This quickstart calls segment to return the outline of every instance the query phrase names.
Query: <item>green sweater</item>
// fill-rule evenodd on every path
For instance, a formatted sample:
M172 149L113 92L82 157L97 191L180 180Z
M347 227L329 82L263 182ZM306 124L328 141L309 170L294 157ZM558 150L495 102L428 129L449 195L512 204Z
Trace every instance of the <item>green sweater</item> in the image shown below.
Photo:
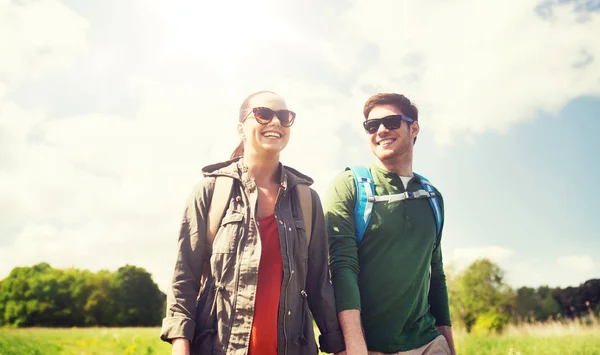
M443 268L441 245L433 249L436 233L436 223L429 201L425 199L407 200L389 203L383 202L374 204L370 223L358 248L356 243L354 211L356 191L353 175L350 171L345 171L336 177L328 193L326 204L326 218L328 226L331 270L338 312L351 309L360 309L368 350L388 353L411 350L423 346L439 335L434 325L450 325L447 289ZM373 164L370 168L374 180L376 195L398 194L406 191L399 176ZM409 192L423 189L417 176L408 183ZM441 195L436 189L443 215L443 203Z

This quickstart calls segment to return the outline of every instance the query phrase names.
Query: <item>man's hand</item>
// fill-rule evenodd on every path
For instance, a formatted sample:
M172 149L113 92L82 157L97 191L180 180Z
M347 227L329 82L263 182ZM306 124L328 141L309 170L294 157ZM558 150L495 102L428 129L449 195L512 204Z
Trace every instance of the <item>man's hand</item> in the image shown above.
M366 344L363 333L362 328L360 314L360 310L346 310L339 312L338 316L344 337L346 348L345 354L349 355L368 355Z
M172 340L172 355L190 355L190 341L184 338L176 338Z
M445 338L447 342L451 352L451 355L456 355L453 340L452 330L451 326L436 326L436 328L440 334L442 334Z

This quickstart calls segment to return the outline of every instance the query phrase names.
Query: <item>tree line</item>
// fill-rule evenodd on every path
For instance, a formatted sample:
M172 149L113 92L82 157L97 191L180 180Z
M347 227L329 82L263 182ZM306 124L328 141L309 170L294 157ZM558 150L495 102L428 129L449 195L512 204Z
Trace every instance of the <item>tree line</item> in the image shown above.
M453 321L465 327L468 332L499 332L509 323L535 322L551 320L563 320L576 318L586 320L600 315L600 279L592 279L576 287L558 288L551 288L547 286L541 286L537 288L525 287L513 289L504 282L504 273L502 269L488 259L479 259L474 262L462 272L456 275L447 275L451 312Z
M95 273L74 268L66 269L54 269L46 262L29 267L16 267L0 284L0 326L28 327L33 326L58 327L87 326L160 326L164 313L166 296L160 290L147 271L139 267L126 265L113 272L102 270ZM513 289L505 283L503 270L488 259L479 259L460 273L447 272L450 305L453 323L464 327L469 331L497 332L510 323L542 321L554 319L584 318L591 313L600 314L600 279L589 280L577 287L557 288L542 286L537 288L525 287Z
M89 326L159 326L163 316L166 296L160 290L147 271L136 266L126 265L113 272L102 270L95 273L74 268L66 269L54 269L47 263L42 263L29 267L15 267L4 280L0 281L0 325L23 327L33 326L56 327Z

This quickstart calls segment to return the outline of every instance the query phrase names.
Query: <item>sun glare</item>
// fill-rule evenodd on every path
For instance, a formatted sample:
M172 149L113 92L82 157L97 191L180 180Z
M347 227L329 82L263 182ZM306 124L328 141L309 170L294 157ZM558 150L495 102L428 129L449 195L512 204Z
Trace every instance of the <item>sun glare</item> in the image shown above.
M162 53L165 58L202 58L221 69L224 73L235 70L244 54L251 47L262 42L279 39L290 32L284 23L278 23L272 9L262 1L249 2L245 1L226 2L210 1L186 1L182 2L169 2L164 4L160 16L163 28Z

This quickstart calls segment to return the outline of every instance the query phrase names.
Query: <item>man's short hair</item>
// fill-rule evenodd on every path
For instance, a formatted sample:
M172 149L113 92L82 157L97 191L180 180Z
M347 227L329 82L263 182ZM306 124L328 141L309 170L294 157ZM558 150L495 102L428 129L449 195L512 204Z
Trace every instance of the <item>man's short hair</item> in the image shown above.
M366 102L364 106L363 113L366 120L369 114L374 107L378 106L387 105L391 105L395 107L401 111L403 115L407 116L415 120L418 120L418 110L416 106L406 97L404 95L392 93L379 93L370 97Z

